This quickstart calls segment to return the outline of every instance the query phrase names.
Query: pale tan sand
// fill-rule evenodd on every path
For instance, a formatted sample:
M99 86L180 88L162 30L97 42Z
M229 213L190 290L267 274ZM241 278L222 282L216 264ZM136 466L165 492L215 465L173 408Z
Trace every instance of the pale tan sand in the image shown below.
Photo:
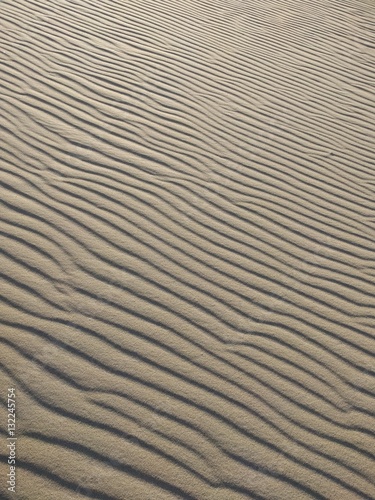
M350 0L197 1L155 0L6 0L0 2L0 119L1 349L0 353L1 429L0 497L21 500L112 500L375 499L374 468L375 167L374 124L375 3ZM7 490L7 414L5 406L8 386L17 388L17 449L16 494Z

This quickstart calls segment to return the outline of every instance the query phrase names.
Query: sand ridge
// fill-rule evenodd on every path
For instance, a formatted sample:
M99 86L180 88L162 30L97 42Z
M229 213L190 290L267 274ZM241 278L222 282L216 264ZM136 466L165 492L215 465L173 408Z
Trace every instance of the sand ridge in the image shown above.
M102 500L192 499L203 500L375 499L374 381L375 251L374 105L375 7L371 2L327 0L229 0L225 1L97 0L7 0L0 2L0 231L1 329L0 374L1 402L6 403L6 387L17 387L17 500L96 498ZM7 455L4 445L0 452L0 496L15 499L6 489ZM5 406L0 411L0 439L7 441Z

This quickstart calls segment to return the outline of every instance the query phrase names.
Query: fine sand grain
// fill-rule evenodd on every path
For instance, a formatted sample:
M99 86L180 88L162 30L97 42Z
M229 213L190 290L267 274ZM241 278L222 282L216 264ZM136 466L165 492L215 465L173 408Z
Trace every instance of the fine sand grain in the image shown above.
M0 498L22 500L234 500L375 499L374 353L375 311L375 130L374 122L375 0L4 0L0 2L0 277L1 281L0 382ZM16 494L8 490L7 387L16 388Z

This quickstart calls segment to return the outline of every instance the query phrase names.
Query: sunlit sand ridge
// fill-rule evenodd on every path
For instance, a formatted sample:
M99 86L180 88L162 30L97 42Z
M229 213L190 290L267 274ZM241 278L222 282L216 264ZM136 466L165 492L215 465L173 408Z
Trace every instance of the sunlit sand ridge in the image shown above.
M1 249L0 364L1 430L0 497L21 500L114 500L375 499L374 434L375 217L374 122L375 5L368 2L333 0L222 1L132 0L7 0L0 2L0 225ZM6 399L8 386L16 389L17 447L16 494L7 489L8 460Z

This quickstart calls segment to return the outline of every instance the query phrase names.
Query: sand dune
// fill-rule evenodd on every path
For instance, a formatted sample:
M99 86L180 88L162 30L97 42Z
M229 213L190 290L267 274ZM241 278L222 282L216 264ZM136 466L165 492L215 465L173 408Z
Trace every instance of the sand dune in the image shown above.
M374 434L375 219L374 122L375 3L352 0L204 1L148 0L7 0L0 2L0 126L1 341L0 362L1 412L0 497L22 500L98 499L109 500L375 499ZM6 388L17 388L17 493L8 492Z

